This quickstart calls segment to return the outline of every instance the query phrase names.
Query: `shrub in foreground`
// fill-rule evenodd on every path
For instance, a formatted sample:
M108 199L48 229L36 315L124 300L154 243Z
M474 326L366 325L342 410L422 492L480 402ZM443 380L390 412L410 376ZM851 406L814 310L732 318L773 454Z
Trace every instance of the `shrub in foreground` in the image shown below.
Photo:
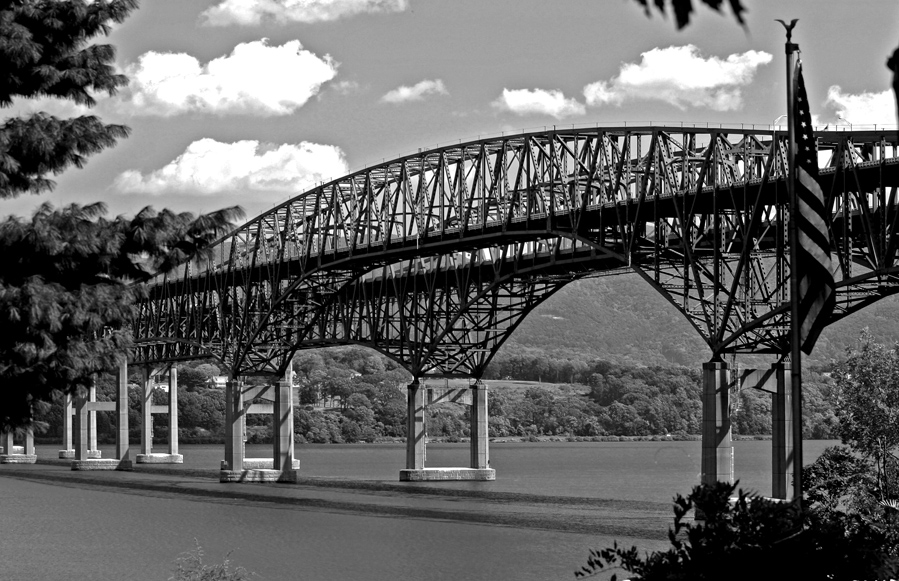
M610 569L627 571L629 579L649 581L682 579L686 580L787 578L806 579L886 579L899 577L899 560L891 552L890 532L856 514L821 510L814 507L800 511L795 504L772 501L740 491L734 501L735 484L699 485L685 498L680 495L675 498L674 527L668 531L671 547L667 550L640 555L636 548L625 549L617 546L591 552L587 564L574 573L576 577L592 577ZM706 520L691 522L685 517L695 508Z
M173 574L169 577L169 581L248 581L253 574L248 573L244 568L239 566L232 568L231 563L227 556L222 563L210 565L203 562L205 554L199 543L195 538L196 545L194 549L184 553L176 559Z

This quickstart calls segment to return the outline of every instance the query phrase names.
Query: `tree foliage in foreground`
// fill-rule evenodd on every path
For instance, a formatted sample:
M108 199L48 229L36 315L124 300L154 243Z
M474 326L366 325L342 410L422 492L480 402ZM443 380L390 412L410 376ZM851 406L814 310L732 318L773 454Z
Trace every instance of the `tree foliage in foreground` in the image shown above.
M93 93L113 94L128 81L124 75L116 74L113 67L115 49L109 44L89 44L93 37L108 34L112 22L121 23L137 6L136 0L41 0L13 0L4 3L0 9L0 58L5 72L0 77L0 108L10 107L16 98L49 97L70 100L81 105L94 106ZM72 166L81 167L87 157L115 144L117 139L127 136L128 128L121 125L103 124L97 117L88 115L64 120L39 111L27 118L9 118L0 127L0 197L13 197L23 193L39 193L52 189L54 182L45 176L50 173L58 174Z
M855 451L873 462L878 489L882 495L892 488L899 488L899 481L890 481L899 460L899 343L890 348L876 342L874 337L865 330L859 340L858 347L849 351L848 358L834 369L839 394L837 410L841 440Z
M669 8L673 12L677 28L681 29L688 25L694 12L694 9L692 0L635 0L643 6L648 16L651 12L650 7L654 6L657 11L664 15L668 12ZM735 18L741 25L745 25L743 14L746 10L740 0L726 0ZM725 0L698 0L704 4L720 13L722 5L725 4Z
M720 482L714 485L698 486L685 498L678 494L675 500L673 528L669 530L670 549L641 555L635 547L625 549L618 546L591 552L586 565L574 573L576 577L591 577L609 570L624 570L630 580L753 580L769 578L834 580L895 578L899 573L899 558L890 551L891 535L884 528L851 513L827 513L814 509L800 511L795 504L776 502L741 492L732 500L737 486ZM694 509L704 515L705 521L691 521L687 515Z
M687 498L676 498L674 528L669 531L670 550L640 555L637 550L614 547L591 552L588 562L575 576L593 576L607 568L624 569L634 580L679 579L755 579L768 577L814 579L893 579L899 577L899 459L895 454L899 433L899 347L886 348L864 331L857 350L850 350L847 360L836 367L839 429L848 447L831 447L802 471L803 508L793 503L779 503L741 493L735 503L731 498L736 486L720 482L713 486L696 487ZM690 523L685 518L693 507L705 515L705 522Z
M73 393L91 384L93 374L114 369L132 345L127 326L145 289L140 284L159 272L165 272L199 256L243 214L239 208L229 208L203 216L146 208L132 218L105 218L106 206L99 203L55 209L46 203L37 210L31 220L10 217L0 223L0 325L4 331L0 340L0 431L31 423L37 408L45 407L55 392ZM92 38L108 34L112 23L121 22L138 6L135 0L13 0L0 4L0 108L10 107L17 98L53 97L92 107L95 93L113 94L128 80L113 69L115 49L107 44L91 44ZM123 125L106 125L92 115L62 120L42 112L24 118L12 117L0 123L0 198L49 191L55 183L46 176L83 165L86 157L111 146L129 132Z
M114 370L133 344L129 324L137 313L137 303L147 290L141 283L157 272L169 270L191 257L201 255L210 242L230 228L231 220L240 215L236 209L224 210L198 218L188 213L155 212L147 207L133 218L105 219L103 204L72 206L56 210L44 204L29 221L12 216L0 223L0 325L5 330L0 337L0 383L3 387L1 422L3 429L29 423L38 402L48 402L56 392L73 393L92 384L94 374Z

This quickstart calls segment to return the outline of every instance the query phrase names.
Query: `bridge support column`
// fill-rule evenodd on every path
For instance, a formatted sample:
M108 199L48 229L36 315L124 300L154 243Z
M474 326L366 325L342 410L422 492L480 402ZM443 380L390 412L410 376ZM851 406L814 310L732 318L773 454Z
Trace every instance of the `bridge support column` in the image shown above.
M120 364L118 371L116 399L115 405L116 423L116 457L118 461L118 467L122 470L132 470L132 462L130 458L129 425L128 370L127 361Z
M408 396L407 441L407 468L400 471L400 481L490 480L495 480L495 470L489 468L487 417L487 385L479 381L467 389L428 388L416 379L409 387ZM425 423L425 404L450 401L471 405L471 422L470 467L443 467L425 468L426 450Z
M734 479L734 461L729 410L730 370L725 362L714 361L703 364L703 385L702 400L703 406L701 476L701 484L713 484L717 481L732 483Z
M791 384L791 363L777 363L772 366L776 380L771 382L772 414L772 498L792 500L794 496L793 478L794 474L794 448L795 444L793 429L793 402Z
M273 455L268 458L248 458L241 455L241 469L231 469L227 460L221 464L220 482L241 482L252 483L275 482L297 482L300 461L294 459L292 385L292 369L288 369L283 378L274 385L239 386L241 403L234 408L242 411L242 418L239 426L234 424L234 430L241 432L240 445L229 437L230 448L226 446L226 459L229 451L233 458L238 447L242 450L245 439L246 414L266 414L272 416ZM272 403L251 403L257 399L265 400Z
M245 422L246 418L243 397L243 387L242 382L235 378L229 378L225 386L225 460L221 463L220 482L240 481L240 477L244 471L245 441Z
M94 387L90 388L88 398L78 396L74 398L73 430L74 434L74 458L71 465L71 470L132 470L132 463L129 457L128 446L128 402L127 363L122 363L118 371L118 385L115 402L96 402L96 392ZM96 421L91 422L90 415L99 411L116 412L116 458L101 460L99 450L90 450L91 442L96 448L96 431L91 435L91 429L96 430Z
M277 383L275 395L273 419L272 425L274 469L281 471L284 476L300 467L294 461L294 433L292 393L293 369L290 365L282 380Z
M472 387L472 399L470 432L471 444L471 469L489 469L489 431L487 407L488 389L487 384L478 379Z
M89 407L87 419L88 425L88 457L92 457L92 453L96 453L96 457L100 457L97 439L97 412ZM97 401L97 394L95 382L96 380L96 376L94 376L94 383L91 384L89 388L89 397L88 402L93 403Z
M168 451L170 456L180 456L183 463L183 457L178 453L179 443L178 410L178 392L177 369L173 363L169 370L169 379L168 383L169 387L168 416Z
M15 446L15 432L12 430L2 433L2 439L3 445L0 454L0 464L32 464L36 462L36 455L34 450L33 431L31 427L24 428L24 441L22 446Z
M73 404L73 399L71 394L66 394L62 396L62 437L63 449L59 450L58 457L62 459L74 458L75 453L73 447L72 428L73 430L72 414L74 413Z
M407 425L406 448L406 470L423 470L425 466L426 452L425 419L425 389L416 377L408 387L407 396Z
M63 445L66 447L58 452L59 459L75 459L75 451L73 447L73 417L74 413L73 402L73 397L70 393L64 396L63 405ZM101 457L101 452L98 448L97 443L97 434L96 411L88 411L87 453L87 458L92 459L96 459ZM96 388L92 386L89 392L88 404L96 401Z
M153 393L156 383L157 374L145 368L142 378L143 386L141 412L142 421L141 432L141 453L134 458L137 463L158 464L183 464L183 455L178 453L177 385L177 370L173 364L168 370L168 402L165 406L153 404ZM168 453L152 453L153 423L153 414L167 414L169 423L168 428Z
M140 452L136 459L138 463L141 463L142 457L150 455L152 451L153 425L152 414L152 397L154 378L149 367L142 367L141 372L141 413Z

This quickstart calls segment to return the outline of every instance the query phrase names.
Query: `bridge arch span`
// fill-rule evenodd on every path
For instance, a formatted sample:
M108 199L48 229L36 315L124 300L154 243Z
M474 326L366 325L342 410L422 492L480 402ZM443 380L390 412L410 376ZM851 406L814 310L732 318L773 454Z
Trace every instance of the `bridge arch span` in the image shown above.
M215 244L213 261L202 269L195 267L155 280L135 328L135 337L168 336L212 348L234 373L283 368L295 347L310 344L296 338L312 331L299 328L328 314L330 299L350 289L361 292L369 273L428 258L457 257L488 247L520 248L533 241L578 240L638 272L684 314L717 356L726 353L785 353L787 316L782 310L791 268L785 256L785 134L762 129L647 126L557 130L506 136L424 151L349 174L297 196L245 224ZM822 184L832 205L834 249L840 284L838 318L892 291L896 283L897 145L894 131L817 132L822 154ZM180 348L167 351L174 358Z

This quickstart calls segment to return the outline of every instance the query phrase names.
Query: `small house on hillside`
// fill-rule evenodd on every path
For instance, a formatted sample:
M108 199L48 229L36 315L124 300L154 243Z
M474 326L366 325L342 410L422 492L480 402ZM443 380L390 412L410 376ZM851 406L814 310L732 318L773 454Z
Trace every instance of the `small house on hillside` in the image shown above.
M224 390L226 386L227 376L221 375L211 377L207 380L206 385L209 388L220 389Z

